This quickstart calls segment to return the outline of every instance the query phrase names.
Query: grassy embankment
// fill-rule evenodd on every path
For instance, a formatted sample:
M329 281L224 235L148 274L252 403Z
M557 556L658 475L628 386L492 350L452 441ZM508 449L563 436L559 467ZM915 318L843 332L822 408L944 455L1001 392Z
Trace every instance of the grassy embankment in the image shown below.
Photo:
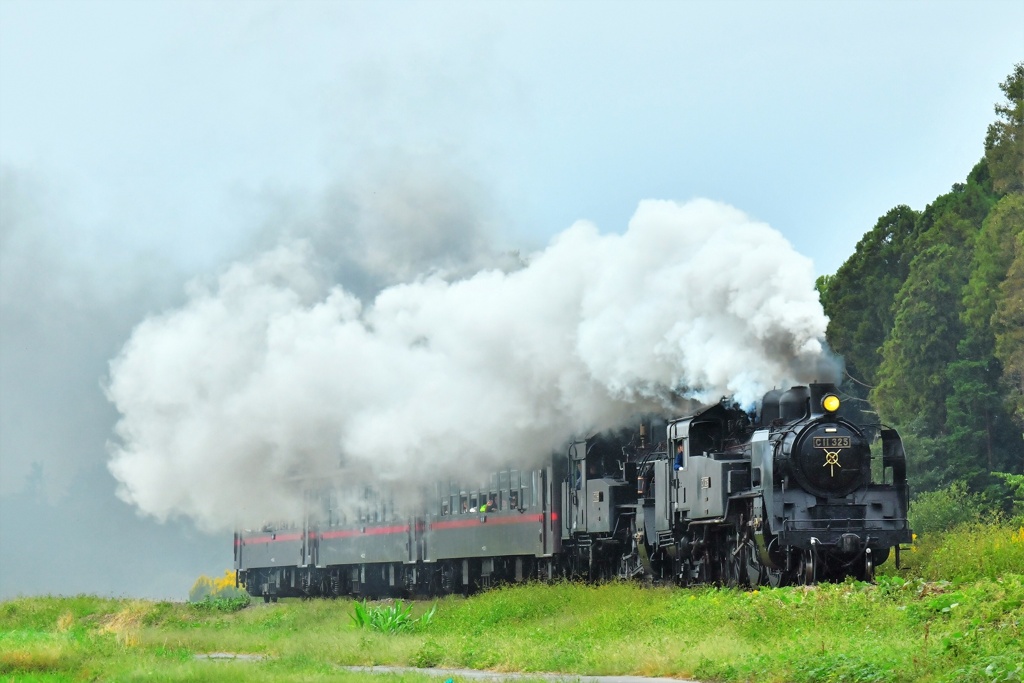
M370 674L346 672L338 666L381 664L577 674L629 674L739 681L1020 681L1024 673L1024 530L975 525L933 538L905 556L911 566L900 575L880 576L877 585L851 583L806 589L792 588L759 591L643 589L629 583L592 587L570 584L540 585L494 590L470 599L441 599L431 622L410 632L388 634L354 626L352 601L290 601L222 612L223 603L188 604L84 597L19 599L0 603L0 681L131 680L184 681L381 680ZM261 661L196 660L195 654L215 652L253 653L267 656ZM388 677L388 681L427 681L425 674ZM417 603L414 614L427 610L432 603Z

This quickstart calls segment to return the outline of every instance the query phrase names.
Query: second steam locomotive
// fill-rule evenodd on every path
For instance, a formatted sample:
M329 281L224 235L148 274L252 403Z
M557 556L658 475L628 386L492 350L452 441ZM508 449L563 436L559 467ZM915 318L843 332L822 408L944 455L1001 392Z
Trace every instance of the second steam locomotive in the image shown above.
M294 523L236 532L234 552L238 581L254 596L377 596L469 592L498 583L564 577L592 580L631 578L684 585L707 583L735 586L808 584L851 577L871 581L875 568L910 540L905 453L897 432L849 418L834 384L812 384L766 394L756 417L724 401L677 420L644 420L639 429L581 439L537 468L494 471L482 487L452 481L436 482L415 511L404 510L380 490L360 489L356 507L341 504L353 493L330 487L310 492L305 518Z

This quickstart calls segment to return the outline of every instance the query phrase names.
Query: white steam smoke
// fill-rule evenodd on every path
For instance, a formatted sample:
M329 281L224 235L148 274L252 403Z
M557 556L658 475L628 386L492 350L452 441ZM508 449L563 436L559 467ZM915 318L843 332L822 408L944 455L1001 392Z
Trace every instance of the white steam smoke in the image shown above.
M516 272L489 270L451 283L435 277L386 289L367 307L342 289L318 281L313 251L300 241L224 271L215 288L195 286L185 307L142 322L111 366L109 395L122 415L109 468L121 483L120 496L158 518L187 514L209 530L294 514L307 476L340 471L352 479L382 478L398 485L446 475L474 476L498 465L546 456L572 434L618 425L637 411L669 406L675 393L712 398L730 394L749 404L770 387L825 376L828 360L821 344L827 322L814 291L812 266L778 232L726 206L701 199L684 205L658 201L642 202L624 235L601 235L590 223L576 223Z

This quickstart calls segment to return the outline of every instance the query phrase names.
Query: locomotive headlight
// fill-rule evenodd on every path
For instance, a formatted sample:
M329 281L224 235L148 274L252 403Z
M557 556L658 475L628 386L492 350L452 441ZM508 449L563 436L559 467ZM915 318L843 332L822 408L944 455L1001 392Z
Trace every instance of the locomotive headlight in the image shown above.
M823 398L822 403L823 408L828 412L834 412L838 410L840 406L840 400L835 394L828 394Z

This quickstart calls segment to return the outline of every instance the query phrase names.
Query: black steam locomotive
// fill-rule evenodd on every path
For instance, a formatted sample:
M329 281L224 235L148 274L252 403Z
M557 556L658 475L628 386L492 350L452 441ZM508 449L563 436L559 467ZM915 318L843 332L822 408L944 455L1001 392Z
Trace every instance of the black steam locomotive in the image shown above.
M377 489L351 491L333 485L309 492L305 520L235 533L234 548L238 581L254 596L375 596L469 592L498 583L564 577L591 580L630 578L684 585L710 583L733 586L804 584L854 577L871 581L875 567L912 539L907 520L908 492L903 444L895 430L855 423L832 384L814 384L766 394L757 417L723 401L679 420L643 420L639 429L578 440L537 468L494 471L482 486L466 487L463 482L438 481L411 512Z

